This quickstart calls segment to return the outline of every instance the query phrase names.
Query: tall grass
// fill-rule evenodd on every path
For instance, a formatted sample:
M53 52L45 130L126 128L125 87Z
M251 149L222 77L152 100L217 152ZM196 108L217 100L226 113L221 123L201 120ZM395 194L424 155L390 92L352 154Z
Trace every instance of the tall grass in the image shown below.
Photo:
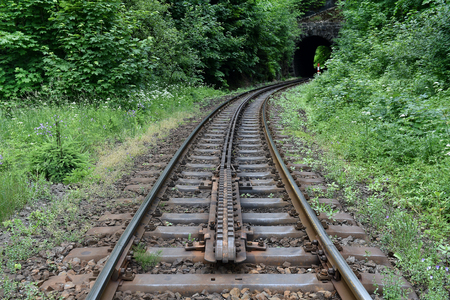
M136 136L145 132L149 126L182 111L188 112L197 110L205 98L223 95L223 91L217 90L204 86L185 86L173 85L165 88L153 86L145 90L134 92L126 99L112 97L104 99L88 99L82 98L71 100L64 99L60 101L46 99L38 95L32 95L26 99L16 102L13 109L5 110L0 109L0 220L4 219L17 209L26 204L33 192L33 180L29 179L33 172L30 162L30 156L45 144L52 143L56 144L58 136L62 139L62 145L67 142L81 153L88 152L89 160L85 165L86 170L72 170L75 174L68 174L71 183L83 177L92 173L99 153L106 143L112 145L123 142L127 138Z
M0 173L0 220L2 220L7 216L13 213L17 208L22 206L27 202L29 193L26 177L23 174L6 171Z

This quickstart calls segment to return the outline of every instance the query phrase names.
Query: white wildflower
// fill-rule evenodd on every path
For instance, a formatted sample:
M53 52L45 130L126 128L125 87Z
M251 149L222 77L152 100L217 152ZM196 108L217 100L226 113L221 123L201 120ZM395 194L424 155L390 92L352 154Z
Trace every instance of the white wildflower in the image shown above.
M406 115L405 114L401 114L400 117L406 117Z

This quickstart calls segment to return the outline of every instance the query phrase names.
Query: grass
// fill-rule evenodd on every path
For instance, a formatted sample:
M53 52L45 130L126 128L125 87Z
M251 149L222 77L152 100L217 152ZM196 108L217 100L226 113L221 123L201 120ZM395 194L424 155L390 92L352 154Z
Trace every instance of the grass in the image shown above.
M134 253L134 257L137 263L141 266L144 271L148 271L148 270L156 265L160 260L161 254L162 254L162 250L158 251L154 253L148 253L144 244L138 244L140 245L133 247Z
M0 173L0 212L1 216L0 217L4 217L13 213L18 207L22 207L28 200L30 191L27 184L26 185L27 179L23 174L5 171L5 172Z
M155 124L150 124L144 132L136 138L126 138L119 146L109 145L107 147L97 150L100 156L97 162L95 171L93 172L94 176L101 176L104 182L111 183L121 175L121 171L129 166L133 163L133 158L144 153L148 150L147 146L150 144L154 144L158 139L166 137L172 129L183 123L183 119L192 117L193 115L192 111L178 111L173 113L170 117L166 118Z
M155 133L165 132L196 111L202 105L205 98L223 95L224 91L219 91L208 87L172 86L164 89L155 87L135 94L128 99L78 99L74 102L62 101L55 103L48 103L37 95L15 104L15 109L0 112L0 220L3 220L30 201L32 202L42 194L41 187L45 181L62 181L67 184L80 182L84 180L98 181L105 173L113 173L112 179L117 177L115 170L128 163L135 156L143 152L145 143L152 143ZM44 172L49 166L49 159L59 159L55 172ZM69 160L64 153L73 154ZM54 149L54 153L49 154L49 149ZM113 149L117 150L107 155Z
M366 225L373 239L379 238L381 247L385 250L393 252L397 260L396 265L417 289L421 299L447 299L450 294L450 282L449 261L446 250L450 242L450 206L448 189L450 180L450 159L446 145L450 142L444 133L439 137L443 140L435 144L429 139L404 135L405 140L398 140L396 132L402 132L403 128L402 120L382 120L366 109L353 105L335 106L325 110L324 103L330 99L329 90L339 94L339 86L318 79L309 84L294 88L278 98L276 104L282 107L283 111L281 115L286 130L297 136L312 149L319 149L327 155L319 156L310 150L304 152L303 163L308 163L317 168L322 168L327 181L336 183L339 191L347 203L349 210L354 211L358 220ZM431 112L422 122L423 126L442 126L446 122L437 124ZM386 295L391 299L397 299L392 295L399 295L398 287L393 283ZM377 131L382 127L385 131L384 142L380 142ZM307 118L303 117L298 112L306 112ZM308 126L306 132L300 128L304 125ZM409 151L413 152L413 156L407 157ZM318 94L318 90L327 92Z

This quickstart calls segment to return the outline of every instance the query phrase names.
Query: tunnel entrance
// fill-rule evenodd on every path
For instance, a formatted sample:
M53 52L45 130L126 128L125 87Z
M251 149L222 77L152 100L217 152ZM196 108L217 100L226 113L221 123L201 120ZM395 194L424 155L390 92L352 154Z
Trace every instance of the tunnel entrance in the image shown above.
M331 49L331 43L326 39L322 37L318 36L309 36L304 38L299 42L298 47L294 55L294 75L297 77L312 77L317 71L314 67L314 60L316 53L317 48L320 46L325 46Z

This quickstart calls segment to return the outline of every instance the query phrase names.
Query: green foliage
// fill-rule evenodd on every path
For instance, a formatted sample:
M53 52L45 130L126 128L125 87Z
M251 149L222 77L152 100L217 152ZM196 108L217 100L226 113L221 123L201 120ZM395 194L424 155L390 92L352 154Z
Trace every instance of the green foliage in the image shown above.
M36 134L45 135L52 142L43 142L40 146L35 148L30 154L30 169L32 173L42 174L49 180L55 182L62 182L65 177L71 173L72 173L72 177L81 175L80 171L87 169L89 157L87 153L80 152L80 145L71 141L66 141L67 136L63 136L61 128L64 122L59 116L54 115L49 125L40 124L42 126L35 128ZM81 170L74 174L73 171L77 170Z
M48 180L79 185L82 181L97 182L101 179L94 173L95 169L93 165L99 152L128 138L144 133L150 125L181 111L192 111L208 102L203 99L224 94L224 92L199 85L172 85L162 88L155 85L131 94L127 97L116 96L92 102L80 97L74 102L61 101L56 103L41 95L37 94L21 101L9 101L10 107L7 114L0 108L0 220L4 220L19 208L38 199L50 199Z
M160 255L161 257L162 250L158 251L155 253L148 253L144 244L138 244L140 245L133 247L134 253L134 257L138 264L142 267L144 271L148 271L149 269L154 267L160 260Z
M59 11L54 13L51 20L57 32L56 39L63 54L55 53L49 49L44 60L46 73L52 80L48 88L56 89L68 93L87 93L97 95L103 95L112 90L123 93L132 86L144 83L144 77L153 66L147 54L152 39L139 40L132 37L132 29L135 25L132 19L125 12L120 1L93 1L73 0L61 2Z
M374 26L375 24L382 25L380 22L383 18L389 19L393 18L401 21L407 14L416 12L428 8L433 7L438 4L444 2L440 0L379 0L363 1L351 0L349 1L341 2L347 10L343 11L349 16L355 16L355 14L366 17L366 19L354 19L350 17L347 19L354 25L363 26L359 28L368 28L364 26Z
M223 84L231 80L235 86L243 76L253 80L269 80L286 75L293 51L298 30L295 17L299 14L291 8L300 0L256 1L251 0L238 2L219 1L215 6L204 0L174 1L171 5L154 0L149 1L137 0L91 0L30 0L18 1L8 0L0 8L2 19L0 26L0 98L23 98L32 93L56 96L60 102L62 97L73 99L81 96L90 100L106 96L112 92L125 96L155 82L163 82L169 84L176 82L195 83L205 79L208 83ZM1 107L8 108L9 102L2 102Z
M35 0L13 1L7 0L0 7L0 14L2 21L0 24L0 98L7 98L25 92L30 92L38 88L44 81L43 58L44 54L43 51L44 47L55 48L55 41L54 37L56 32L55 28L47 23L57 4L52 0Z
M174 22L169 13L168 14L169 5L161 3L155 0L150 1L136 0L127 0L123 2L137 24L133 30L133 37L143 40L149 38L153 39L150 47L149 58L153 60L154 67L152 70L152 77L162 79L170 84L181 81L194 83L199 80L197 73L200 66L196 53L188 44L186 40L188 36L176 29Z
M317 67L317 64L320 64L320 66L324 66L325 63L329 58L331 54L331 50L329 47L321 45L316 50L316 52L314 58L314 67Z
M0 69L3 86L0 95L6 97L22 96L24 93L42 89L43 93L56 92L69 95L84 93L94 95L103 95L112 90L123 93L128 88L145 83L145 78L152 67L149 54L151 39L146 38L141 40L132 37L132 29L136 25L133 20L125 11L120 1L95 1L73 0L56 2L48 0L25 0L17 4L13 1L8 1L8 5L2 6L0 12L6 21L0 24L1 47L0 52L1 61Z
M448 87L449 75L449 21L446 17L449 13L449 5L442 1L435 1L432 7L410 14L399 20L390 18L394 9L390 6L380 9L380 3L375 1L346 1L344 7L344 14L347 21L341 35L346 37L339 40L339 53L336 57L335 63L345 63L342 70L357 69L369 75L377 75L386 74L387 79L397 78L402 79L414 78L415 88L414 93L433 93L424 87L432 88L432 82L445 82ZM414 89L411 85L408 89Z
M196 51L200 61L203 77L208 83L219 84L236 84L242 77L257 80L269 80L286 73L293 52L298 31L295 18L297 14L289 8L292 1L246 1L236 2L222 1L212 4L205 0L203 1L170 1L173 5L171 9L178 29L186 34L186 40L189 46Z
M324 0L297 0L292 3L292 5L297 11L302 12L312 11L316 10L325 4L327 2Z

